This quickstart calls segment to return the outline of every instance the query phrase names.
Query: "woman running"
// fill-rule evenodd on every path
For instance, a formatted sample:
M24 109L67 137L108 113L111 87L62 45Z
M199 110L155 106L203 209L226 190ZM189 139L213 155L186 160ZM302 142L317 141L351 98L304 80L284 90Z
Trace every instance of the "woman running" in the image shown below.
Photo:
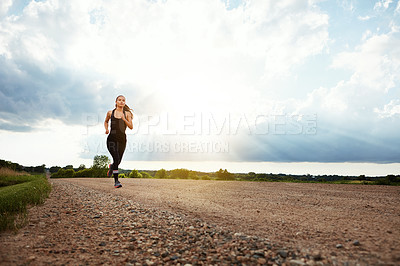
M126 146L126 136L125 132L127 125L131 130L133 127L132 119L133 115L130 108L125 104L125 97L121 95L116 98L116 108L107 112L106 118L104 124L106 130L105 134L109 134L107 138L107 147L113 159L113 163L109 165L109 170L107 174L108 177L114 176L115 185L113 187L117 188L123 187L118 180L118 167L122 159L123 154ZM108 123L111 118L111 131L109 131Z

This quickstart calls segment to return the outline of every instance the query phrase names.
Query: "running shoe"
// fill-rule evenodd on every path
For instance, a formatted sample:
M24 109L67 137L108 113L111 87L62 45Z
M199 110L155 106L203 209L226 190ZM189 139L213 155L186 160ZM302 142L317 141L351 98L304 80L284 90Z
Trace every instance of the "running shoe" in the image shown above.
M113 172L111 167L112 165L113 164L109 164L109 169L107 173L107 176L110 177L111 177L113 173L111 172Z
M115 188L119 188L123 186L122 185L119 181L117 181L114 186Z

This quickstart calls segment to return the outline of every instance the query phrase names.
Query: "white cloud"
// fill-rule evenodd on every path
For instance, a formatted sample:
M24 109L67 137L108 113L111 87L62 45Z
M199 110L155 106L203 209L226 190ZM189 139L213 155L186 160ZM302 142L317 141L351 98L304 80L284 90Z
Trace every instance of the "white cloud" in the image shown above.
M342 8L345 10L350 12L354 12L355 8L354 0L342 0L341 3Z
M380 1L376 2L374 6L374 10L379 11L384 11L389 8L389 5L394 1L392 0L378 0Z
M259 83L266 84L271 78L288 74L293 66L301 63L308 57L322 52L328 40L328 16L306 1L282 1L276 2L252 1L229 11L221 1L139 1L123 3L96 0L88 1L48 1L44 2L31 2L20 17L3 19L1 26L6 30L0 36L4 40L1 52L8 55L10 64L38 68L46 75L53 75L56 80L59 69L68 69L70 75L83 72L81 85L104 83L111 86L97 86L96 94L110 95L110 87L116 89L125 86L138 88L135 96L145 97L153 95L151 105L178 111L190 109L233 108L240 104L246 108L253 103L259 89L266 90L265 86L260 87ZM63 95L67 103L73 101L68 95ZM86 87L82 90L90 92L92 88ZM248 94L243 97L244 87ZM84 76L89 70L92 74Z
M237 119L243 113L251 115L293 113L322 115L322 126L332 123L342 134L351 135L340 124L362 118L349 126L354 129L368 127L366 120L378 117L376 110L385 110L389 93L397 89L399 81L399 39L394 31L389 34L374 35L371 31L365 33L360 46L338 54L331 65L336 69L347 69L353 73L350 79L345 78L334 87L315 89L305 100L290 96L284 99L275 88L276 81L292 78L294 69L316 56L325 55L330 44L329 27L329 15L320 10L315 1L300 0L268 1L259 0L247 1L229 10L224 2L216 0L191 1L133 1L125 2L96 0L84 1L63 1L50 0L43 2L31 1L21 14L0 18L0 77L1 83L0 126L9 131L25 131L34 129L36 122L50 118L61 120L66 124L82 125L81 114L90 113L100 114L100 125L106 111L111 109L116 95L123 94L140 117L164 112L181 115L190 112L210 112L219 118L228 113L235 113ZM272 142L238 134L230 139L245 149L244 140L257 146L259 153L247 150L248 158L257 160L266 154L276 158L294 158L290 148L301 147L303 151L296 158L312 151L311 139L304 140L299 137ZM355 13L354 1L343 1L343 7ZM17 117L22 127L12 129L10 117ZM94 136L95 141L104 143L104 135ZM142 136L145 142L157 136ZM381 1L382 8L391 3ZM288 150L279 151L281 144ZM241 159L239 152L232 157ZM64 129L72 134L73 130ZM224 139L217 136L214 140Z
M12 0L4 0L0 2L0 18L6 15L8 10L12 5Z
M374 112L378 113L381 118L384 118L396 116L400 115L400 100L398 99L392 99L388 104L384 105L382 109L375 108L374 111Z
M391 160L398 155L393 147L394 143L399 143L398 132L400 130L399 103L398 99L400 91L400 39L397 32L391 32L386 34L376 35L370 35L363 40L362 44L358 46L352 51L339 53L333 61L332 67L336 69L348 69L353 73L349 79L340 81L337 85L331 88L319 88L310 93L305 101L299 101L291 106L297 107L294 114L303 114L316 113L318 117L318 133L314 141L324 143L331 153L330 160L334 160L335 156L342 154L342 160L349 156L349 158L363 158L368 161L373 157L382 161ZM389 117L393 119L390 123L385 119ZM320 156L325 157L326 153L322 152Z
M398 70L400 66L400 40L397 33L388 33L390 34L374 35L366 39L364 43L356 48L356 51L352 52L343 52L338 55L333 62L332 67L339 68L348 68L354 71L351 81L361 86L367 90L375 91L388 92L400 80L400 76Z
M0 130L0 144L3 148L0 152L0 158L5 158L14 162L17 162L23 165L40 165L44 163L49 167L53 165L58 165L63 166L70 164L77 166L83 161L79 159L79 154L83 148L81 144L82 140L85 136L83 127L77 126L69 126L57 120L51 119L47 119L38 124L33 132L23 132L10 134L6 131Z
M358 19L362 21L366 21L371 19L372 17L368 15L364 16L358 16Z

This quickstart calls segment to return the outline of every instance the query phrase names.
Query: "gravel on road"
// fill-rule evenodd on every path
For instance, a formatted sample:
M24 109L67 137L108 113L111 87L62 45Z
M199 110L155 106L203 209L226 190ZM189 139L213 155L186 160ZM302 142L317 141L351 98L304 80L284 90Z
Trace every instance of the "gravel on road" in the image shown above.
M63 264L84 265L110 264L123 265L232 265L351 265L400 264L399 239L399 189L388 187L377 187L369 191L370 186L335 186L315 184L293 184L180 180L123 180L123 188L113 190L110 179L51 180L54 189L45 204L29 209L29 224L15 234L11 232L2 233L0 239L0 265L59 265ZM342 203L335 207L340 197Z

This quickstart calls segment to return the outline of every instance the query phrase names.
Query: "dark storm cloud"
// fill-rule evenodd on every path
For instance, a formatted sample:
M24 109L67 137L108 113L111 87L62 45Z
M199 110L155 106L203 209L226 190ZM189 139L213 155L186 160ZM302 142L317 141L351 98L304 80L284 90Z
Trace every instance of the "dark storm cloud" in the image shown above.
M295 162L362 162L385 163L400 162L400 140L393 130L393 128L385 134L364 128L351 129L345 128L345 125L335 127L324 122L320 121L316 129L315 133L309 134L275 134L269 131L269 134L253 136L242 136L233 147L236 154L240 154L239 160L252 161ZM385 131L385 121L381 125L375 125ZM399 132L400 126L397 125Z
M127 90L129 88L115 88L111 81L107 81L104 77L100 79L99 75L92 73L77 73L69 69L57 69L49 73L45 73L38 68L24 61L14 62L1 57L0 60L0 118L3 122L1 126L3 130L16 131L21 131L22 127L26 131L32 130L34 125L38 122L49 118L62 120L65 124L82 124L84 114L103 113L108 108L112 108L115 96ZM99 80L102 80L100 88L94 88L93 84Z

